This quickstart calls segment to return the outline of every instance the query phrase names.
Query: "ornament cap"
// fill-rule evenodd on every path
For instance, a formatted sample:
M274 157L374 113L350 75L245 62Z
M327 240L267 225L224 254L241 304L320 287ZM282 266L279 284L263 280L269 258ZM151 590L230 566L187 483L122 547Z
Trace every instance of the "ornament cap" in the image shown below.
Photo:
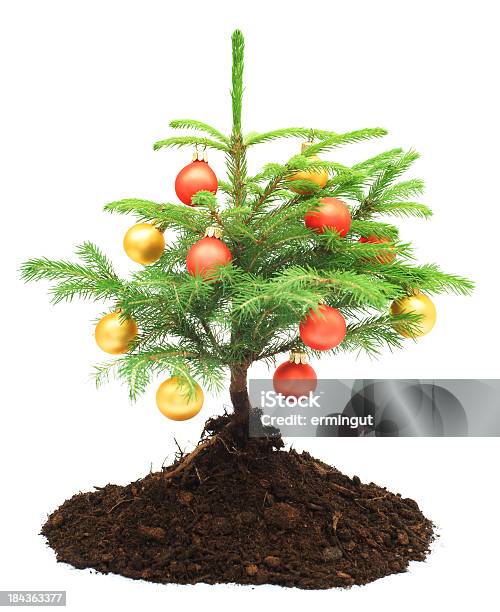
M195 161L201 161L208 162L208 158L207 154L206 147L204 147L201 152L197 146L196 146L192 156L192 160Z
M307 365L309 360L307 356L304 352L300 351L291 351L289 356L289 360L291 363Z
M210 226L206 228L205 233L205 237L213 237L218 239L222 239L223 232L221 228L217 226Z
M314 142L313 140L309 140L307 141L302 143L301 146L301 153L302 153L309 147L314 144Z

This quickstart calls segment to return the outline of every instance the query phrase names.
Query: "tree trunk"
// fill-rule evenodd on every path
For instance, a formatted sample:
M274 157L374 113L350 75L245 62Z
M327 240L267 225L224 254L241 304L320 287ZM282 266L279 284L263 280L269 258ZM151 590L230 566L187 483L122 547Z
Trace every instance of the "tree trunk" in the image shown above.
M247 384L247 373L249 365L244 363L231 366L230 391L231 402L233 404L235 420L241 423L248 421L250 406Z

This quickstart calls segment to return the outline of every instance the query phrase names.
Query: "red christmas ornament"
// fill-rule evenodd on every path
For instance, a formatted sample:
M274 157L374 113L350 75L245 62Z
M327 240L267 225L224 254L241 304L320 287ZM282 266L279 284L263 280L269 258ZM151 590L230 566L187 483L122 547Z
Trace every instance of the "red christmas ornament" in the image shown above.
M313 368L308 364L305 354L301 353L291 353L289 360L281 364L275 371L273 378L273 386L276 393L281 394L287 397L293 397L297 398L307 395L315 390L317 385L317 377Z
M382 250L380 254L375 257L381 263L390 263L395 260L396 255L391 247ZM374 236L370 236L366 237L361 237L359 240L360 243L365 243L382 244L392 242L387 238L381 238Z
M307 316L300 324L300 335L304 344L315 350L328 350L337 346L344 340L346 333L346 322L343 316L337 309L321 304L316 312L310 310Z
M209 191L215 194L218 187L218 179L206 160L199 158L199 154L195 152L195 159L181 170L177 176L175 182L175 190L178 197L185 205L192 205L192 197L201 190Z
M232 255L229 249L221 239L222 233L219 227L208 227L205 233L205 237L194 244L189 250L186 259L186 263L188 271L192 276L199 275L205 278L210 278L216 270L217 266L226 265L232 261Z
M351 217L350 210L344 202L336 198L328 197L320 199L318 207L306 213L304 221L307 227L319 233L324 233L326 229L331 229L336 231L342 238L346 235L350 228L351 222Z

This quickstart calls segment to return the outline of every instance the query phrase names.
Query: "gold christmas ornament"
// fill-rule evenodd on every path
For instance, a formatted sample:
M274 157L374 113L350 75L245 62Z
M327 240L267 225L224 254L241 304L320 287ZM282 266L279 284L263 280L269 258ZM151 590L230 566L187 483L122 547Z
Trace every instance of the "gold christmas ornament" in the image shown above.
M306 180L317 184L321 189L325 187L329 177L328 173L326 169L312 171L300 171L291 176L288 180L291 181L302 181ZM306 189L299 189L291 187L292 191L304 195L312 193ZM307 142L302 144L301 150L303 151L313 144L312 142ZM310 161L318 161L321 159L316 155L312 155L307 158Z
M394 326L402 336L409 338L414 338L423 336L430 332L435 324L437 315L435 306L428 296L420 292L415 293L393 302L391 306L391 315L411 314L421 315L421 319L416 323L414 332L410 333L397 325Z
M203 405L204 399L204 395L200 386L194 382L195 389L194 394L190 393L187 387L187 383L182 381L179 377L174 376L163 382L158 389L156 395L156 399L157 405L161 413L168 418L177 421L187 420L198 414Z
M163 253L165 248L165 239L163 233L158 230L154 225L147 223L138 223L130 228L125 234L123 242L124 249L127 255L134 261L143 265L151 264L157 261Z
M98 345L103 351L112 354L122 354L128 351L131 343L137 335L138 331L137 325L132 318L123 318L123 315L118 311L104 316L97 324L95 330L95 338Z

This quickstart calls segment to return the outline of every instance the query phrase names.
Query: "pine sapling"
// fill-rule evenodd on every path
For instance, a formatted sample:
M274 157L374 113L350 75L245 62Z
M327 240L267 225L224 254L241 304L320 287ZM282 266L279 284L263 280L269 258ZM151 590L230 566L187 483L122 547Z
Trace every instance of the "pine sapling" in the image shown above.
M133 198L112 202L103 207L107 212L134 216L138 224L127 233L125 248L132 259L144 265L127 280L119 277L107 257L92 243L86 242L76 250L81 263L33 258L22 265L22 277L27 281L46 279L52 282L51 294L54 303L80 298L110 303L110 314L104 334L129 323L128 332L107 351L121 355L95 367L96 382L101 385L112 373L128 383L130 398L134 401L146 388L153 377L168 371L193 398L200 386L212 392L221 391L229 371L229 390L236 422L245 423L250 409L247 381L249 366L258 361L274 363L276 356L290 351L313 357L334 356L343 351L364 351L376 357L384 347L400 348L405 340L422 334L428 313L419 311L419 297L446 292L467 295L474 285L467 279L442 272L436 264L416 264L411 245L400 240L397 226L390 222L391 218L418 217L426 220L432 213L426 205L416 201L423 191L422 180L403 177L419 155L414 151L391 149L350 167L329 159L339 147L385 136L385 129L371 128L342 133L307 127L284 128L262 133L242 133L244 41L240 31L232 34L232 130L228 136L203 121L187 119L172 120L170 127L188 131L188 135L172 136L153 145L156 150L177 147L195 149L195 161L205 165L206 152L225 156L227 176L198 191L192 175L179 178L178 192L183 203L160 203ZM346 324L342 340L330 348L314 349L314 342L304 343L299 324L321 322L321 306L335 310ZM255 175L248 174L247 153L257 145L281 139L300 139L304 145L284 163L268 163ZM191 248L205 238L219 241L220 264L201 269L202 254L195 257Z

